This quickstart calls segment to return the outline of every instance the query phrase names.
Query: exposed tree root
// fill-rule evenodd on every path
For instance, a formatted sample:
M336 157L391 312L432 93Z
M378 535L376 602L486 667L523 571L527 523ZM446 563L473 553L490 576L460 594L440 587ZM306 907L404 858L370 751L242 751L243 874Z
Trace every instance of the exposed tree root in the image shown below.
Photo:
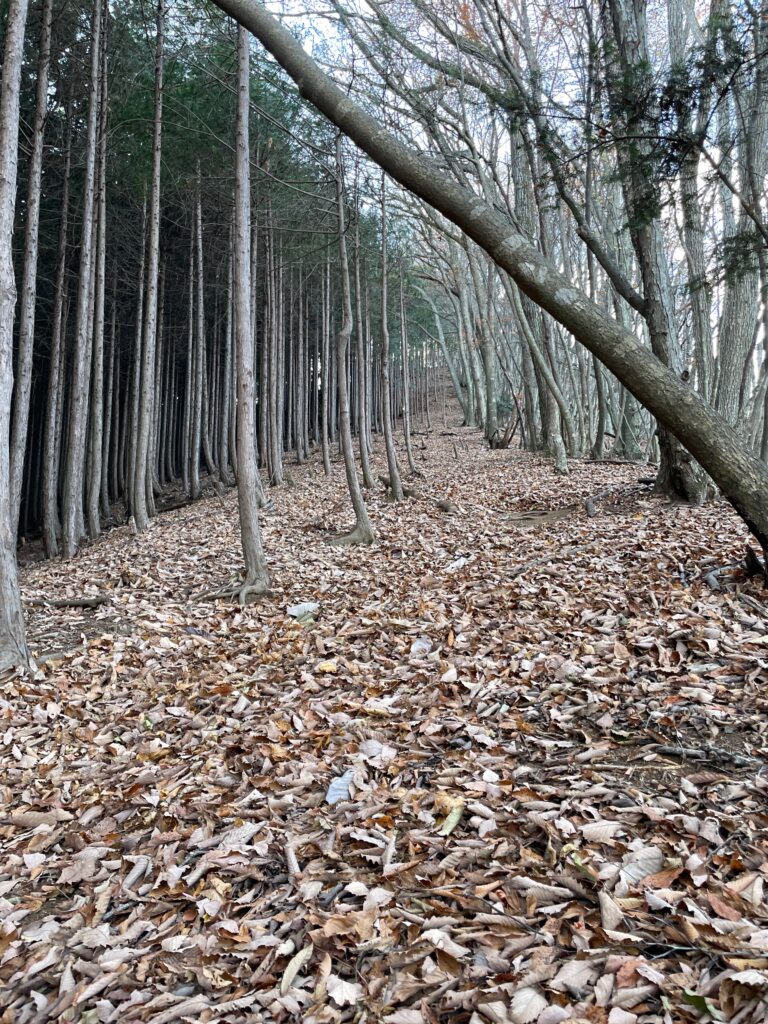
M768 587L768 565L761 560L759 556L751 546L747 544L745 557L746 565L746 573L749 578L758 574L763 580L764 586Z
M217 590L205 592L198 595L197 600L201 602L224 600L235 601L240 605L252 603L262 597L267 596L270 592L269 577L260 579L256 578L247 578L242 581L234 581Z
M333 546L347 547L358 545L368 545L374 542L375 538L373 533L356 525L353 530L346 534L336 535L326 539L326 543Z

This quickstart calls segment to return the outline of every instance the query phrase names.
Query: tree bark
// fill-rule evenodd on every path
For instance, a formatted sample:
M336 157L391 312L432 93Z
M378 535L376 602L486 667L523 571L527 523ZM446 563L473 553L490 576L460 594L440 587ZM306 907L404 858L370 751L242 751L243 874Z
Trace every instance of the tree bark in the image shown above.
M336 135L336 186L339 258L341 278L342 318L336 341L338 402L339 406L339 431L348 487L356 521L354 530L343 537L337 538L337 542L348 544L368 544L373 542L374 536L357 474L352 438L348 380L346 369L346 361L353 324L351 300L351 289L347 255L343 181L344 173L341 132Z
M164 0L158 0L156 11L156 26L154 112L152 155L152 174L149 215L148 265L146 289L146 299L143 332L139 412L137 436L137 453L133 486L133 515L137 532L142 532L149 524L149 513L147 497L147 483L153 409L155 365L157 337L159 264L161 166L163 89Z
M75 346L72 365L69 411L69 431L67 436L62 505L62 553L65 558L72 558L82 538L84 526L83 505L83 474L85 466L85 435L88 411L87 406L91 373L91 335L93 320L93 296L91 292L91 265L93 260L94 190L96 163L96 133L99 116L99 72L102 7L102 0L93 0L91 19L91 60L89 84L85 160L85 178L83 188L83 225L80 246L80 276L77 292L77 308L75 326Z
M393 434L390 374L390 343L388 321L388 276L386 180L382 173L381 184L381 232L382 236L381 281L381 376L383 429L387 459L389 484L392 496L395 501L402 501L404 497L402 483Z
M106 24L102 34L100 82L100 110L98 144L98 184L95 221L96 232L95 285L92 354L92 378L86 501L89 536L94 540L100 533L100 495L102 483L102 446L104 422L104 344L105 302L106 224L107 123L107 56Z
M66 279L66 260L69 219L69 202L71 167L71 102L66 106L67 122L64 147L64 171L54 293L53 319L51 337L51 348L43 442L44 451L42 493L43 537L46 554L50 559L58 555L58 540L61 528L58 510L58 484L60 460L60 437L62 416L64 359L63 352L65 335Z
M12 249L16 194L20 86L27 7L27 0L10 0L5 28L2 82L0 97L0 672L12 667L27 665L29 660L17 574L15 545L16 523L12 519L10 492L10 413L13 382L13 334L16 294Z
M255 424L254 353L252 337L250 263L250 177L249 154L249 53L250 37L242 27L238 29L237 45L238 63L236 135L235 225L234 238L234 290L237 378L237 428L238 500L245 575L239 594L240 603L268 590L270 581L262 544L258 510L258 496L260 489L255 442Z
M32 129L32 148L29 167L26 231L20 307L18 349L14 389L14 408L11 439L10 485L11 489L11 517L13 529L17 527L21 500L23 471L26 452L32 375L32 363L35 327L36 293L43 147L47 110L51 44L52 0L43 0L41 15L42 20L38 53L35 111Z

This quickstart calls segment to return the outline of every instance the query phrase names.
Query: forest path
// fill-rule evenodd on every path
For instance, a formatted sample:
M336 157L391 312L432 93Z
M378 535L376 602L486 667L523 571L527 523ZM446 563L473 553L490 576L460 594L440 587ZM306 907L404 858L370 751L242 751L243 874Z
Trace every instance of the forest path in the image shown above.
M388 1021L392 1023L585 1020L623 1024L663 1020L662 996L678 1022L751 1009L768 990L768 914L762 888L767 863L768 633L763 593L751 582L716 594L700 580L702 569L740 558L746 531L723 502L700 509L668 506L637 483L638 467L574 463L569 479L556 478L547 461L518 452L489 452L471 429L416 441L422 497L397 505L368 496L378 540L370 549L332 547L322 540L350 521L342 464L327 481L318 462L291 471L296 486L275 491L263 532L275 589L263 603L240 610L194 597L236 575L240 556L235 492L159 517L142 537L117 528L69 563L37 564L21 574L25 600L100 594L109 601L95 610L30 608L32 645L47 650L85 633L87 644L44 662L36 679L0 681L0 904L5 920L0 946L0 1020L16 1021ZM568 516L525 527L517 521L525 511L572 507ZM320 603L316 616L297 623L285 610L304 601ZM599 494L596 516L588 518L581 502ZM446 516L435 499L450 498L459 508Z

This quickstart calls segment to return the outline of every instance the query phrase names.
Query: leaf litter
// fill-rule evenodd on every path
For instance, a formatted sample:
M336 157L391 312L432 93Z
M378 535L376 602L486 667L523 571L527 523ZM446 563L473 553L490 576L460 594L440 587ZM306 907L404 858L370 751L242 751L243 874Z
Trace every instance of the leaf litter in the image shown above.
M768 625L762 592L736 570L717 592L703 581L717 564L738 560L745 531L723 502L695 509L663 504L637 483L638 467L576 463L566 483L533 454L487 451L468 429L462 462L445 436L430 435L419 498L398 506L368 495L379 538L371 548L346 549L324 544L317 531L338 532L348 512L341 465L327 482L316 463L292 470L295 487L276 491L263 530L276 586L267 600L244 609L195 597L239 569L235 494L161 516L141 538L120 527L68 563L31 564L22 575L33 646L47 654L34 677L0 679L0 1021L16 1022L263 1021L513 1024L763 1021L768 1017L767 796ZM108 598L91 610L44 607L38 600L86 593ZM575 504L600 491L597 515L588 518ZM461 504L448 518L435 508L435 495Z

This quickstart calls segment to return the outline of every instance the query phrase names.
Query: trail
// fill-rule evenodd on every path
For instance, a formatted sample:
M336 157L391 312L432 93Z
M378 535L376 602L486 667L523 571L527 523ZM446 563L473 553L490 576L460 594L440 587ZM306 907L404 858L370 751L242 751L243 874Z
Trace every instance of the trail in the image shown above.
M643 468L575 462L569 479L555 478L547 461L516 451L487 451L472 429L415 438L420 496L395 507L380 493L367 495L378 542L370 548L343 549L323 542L351 522L341 462L328 482L318 461L290 469L295 486L276 490L263 529L275 590L262 603L241 609L195 596L237 575L240 555L235 492L158 517L142 537L117 528L70 562L28 565L21 576L38 676L0 680L0 1021L244 1021L533 1022L584 1020L612 1024L716 1019L764 1021L768 976L768 913L762 891L767 870L768 628L764 593L735 569L714 593L701 575L741 556L746 531L724 502L697 509L665 505L637 482ZM32 601L106 595L96 608L51 609ZM296 622L285 609L307 601L320 604L315 615ZM528 525L524 513L564 511ZM582 501L595 495L596 516L587 517ZM440 497L457 505L450 515L435 506Z

